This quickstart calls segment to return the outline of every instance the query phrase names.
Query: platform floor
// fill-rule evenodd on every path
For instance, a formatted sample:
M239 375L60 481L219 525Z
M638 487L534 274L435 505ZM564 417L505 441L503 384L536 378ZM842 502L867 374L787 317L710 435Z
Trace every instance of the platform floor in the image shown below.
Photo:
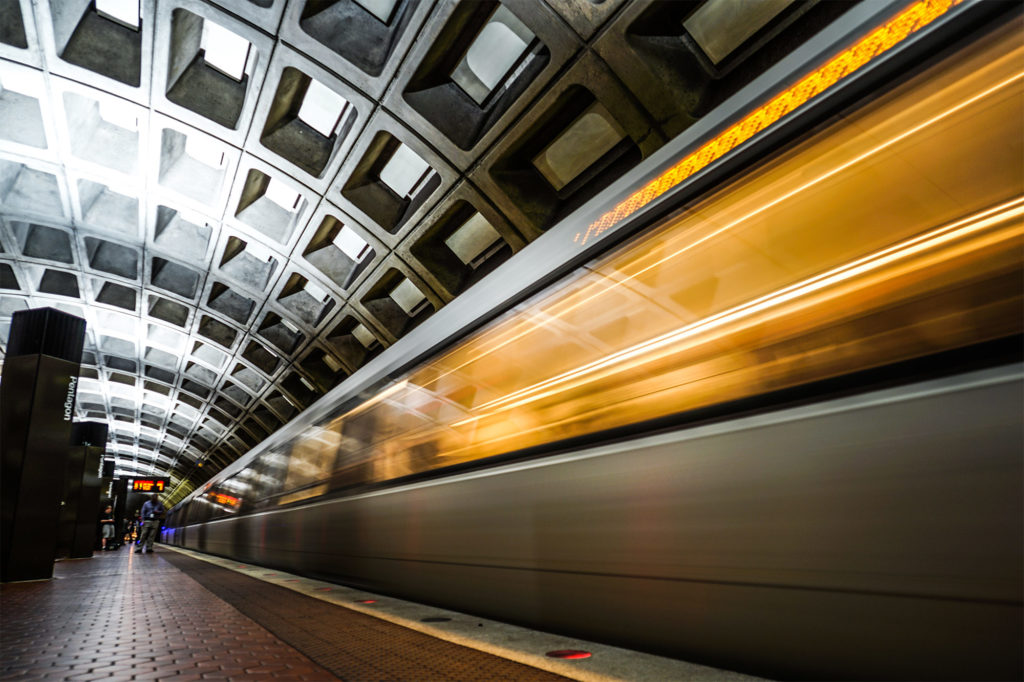
M373 595L260 567L158 546L155 553L99 552L91 559L57 562L52 580L0 585L0 680L416 680L686 680L752 680L745 675L598 645L577 642L425 606ZM596 652L591 660L546 659L543 651L584 646Z

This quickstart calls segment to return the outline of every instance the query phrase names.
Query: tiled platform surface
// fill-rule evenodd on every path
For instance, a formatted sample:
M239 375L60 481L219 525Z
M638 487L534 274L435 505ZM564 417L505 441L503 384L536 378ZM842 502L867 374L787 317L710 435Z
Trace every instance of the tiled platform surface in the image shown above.
M3 585L0 594L0 680L336 680L559 680L558 675L445 641L330 604L160 548L154 554L98 553L93 559L57 562L54 580ZM279 634L281 638L228 603L235 602ZM296 644L303 652L282 640Z

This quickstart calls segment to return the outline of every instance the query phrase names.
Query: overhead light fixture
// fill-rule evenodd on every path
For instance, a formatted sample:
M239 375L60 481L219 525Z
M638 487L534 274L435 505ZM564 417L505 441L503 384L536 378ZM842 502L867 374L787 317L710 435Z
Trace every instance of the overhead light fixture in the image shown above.
M431 166L406 145L402 143L393 154L379 174L379 179L400 197L405 198L410 198L416 194L432 173Z
M185 139L185 152L187 156L211 168L218 169L224 165L225 159L225 153L217 144L210 144L206 139L201 139L196 135L187 135ZM195 222L189 220L186 222L193 222L193 224L200 225L205 224L202 222Z
M44 90L41 77L38 73L28 69L23 70L8 67L0 63L0 90L6 90L39 99L43 96Z
M329 88L313 78L309 84L297 114L298 118L320 133L325 137L330 138L335 134L343 118L349 107L349 102Z
M346 256L357 263L362 261L369 251L369 245L353 230L344 225L339 231L333 242Z
M482 104L498 86L511 84L527 61L514 73L510 74L526 53L536 36L509 10L502 4L497 9L469 47L451 75L453 81L478 104Z
M245 242L244 251L257 260L268 261L273 260L273 253L269 248L258 242L254 241Z
M425 295L412 281L407 278L403 278L395 288L389 294L390 298L398 304L407 315L414 317L421 310L423 305L427 303Z
M388 24L399 0L355 0L353 1L383 23Z
M376 337L362 324L358 324L349 332L366 348L372 348L377 342Z
M343 369L343 365L336 359L332 356L325 353L323 356L323 361L326 366L333 372L337 372Z
M747 0L708 0L702 4L682 22L683 27L713 64L718 64L747 40L792 4L794 0L758 0L754 3Z
M501 247L503 243L499 234L485 217L477 211L456 230L444 240L445 245L465 264L475 268Z
M140 0L95 0L95 10L101 16L135 30L139 29L141 21L141 15Z
M248 61L251 45L246 39L219 25L207 19L204 20L200 46L204 53L204 60L208 65L227 76L237 81L242 81Z
M98 102L99 114L104 121L122 129L132 131L138 131L139 127L139 115L136 106L124 100L111 98L102 100Z
M627 134L602 104L594 102L534 158L532 163L556 191L561 191L587 169L615 147Z
M299 205L301 198L301 194L282 181L272 177L269 181L264 194L265 197L282 208L290 212L295 212Z
M304 286L304 290L314 299L319 301L323 301L329 298L327 291L318 285L311 281L308 280Z

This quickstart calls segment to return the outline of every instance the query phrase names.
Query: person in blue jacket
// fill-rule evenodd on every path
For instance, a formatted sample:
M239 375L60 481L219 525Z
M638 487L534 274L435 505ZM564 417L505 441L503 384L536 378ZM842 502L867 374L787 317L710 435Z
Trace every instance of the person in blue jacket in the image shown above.
M152 553L154 540L160 529L162 519L165 513L165 507L159 502L157 494L153 494L148 501L144 503L141 512L141 518L143 526L138 546L135 550L135 553L140 553L148 552Z

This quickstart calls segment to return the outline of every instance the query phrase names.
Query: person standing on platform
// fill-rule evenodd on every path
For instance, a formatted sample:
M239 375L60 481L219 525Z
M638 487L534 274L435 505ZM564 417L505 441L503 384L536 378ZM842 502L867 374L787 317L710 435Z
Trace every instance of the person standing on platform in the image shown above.
M135 553L146 552L152 553L153 549L153 543L157 534L160 530L161 522L165 512L164 506L160 503L156 494L153 494L147 502L142 507L141 514L143 526L141 535L139 541L139 546L135 549Z
M113 509L109 504L101 515L100 523L101 525L101 539L102 547L101 551L108 550L108 540L112 541L110 549L113 549L113 540L115 536L115 523Z

